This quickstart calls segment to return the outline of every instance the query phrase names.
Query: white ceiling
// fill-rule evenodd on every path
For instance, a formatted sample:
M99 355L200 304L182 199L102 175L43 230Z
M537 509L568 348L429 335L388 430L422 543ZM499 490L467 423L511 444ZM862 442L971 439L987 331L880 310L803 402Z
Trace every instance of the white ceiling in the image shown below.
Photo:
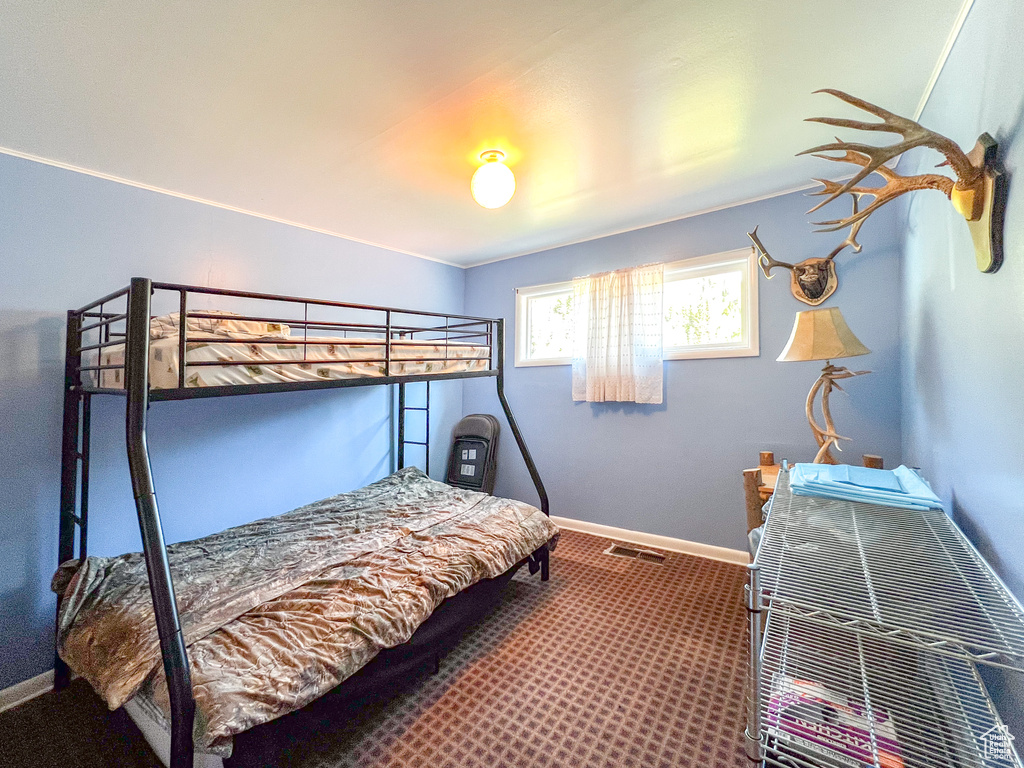
M466 265L608 234L795 187L832 169L793 153L830 138L829 128L801 122L808 115L844 113L830 97L809 95L815 88L836 87L913 116L964 0L595 0L284 2L277 0L215 0L206 3L132 0L2 0L0 9L0 147L412 253ZM508 206L490 212L473 203L468 186L479 152L494 145L505 150L519 183Z

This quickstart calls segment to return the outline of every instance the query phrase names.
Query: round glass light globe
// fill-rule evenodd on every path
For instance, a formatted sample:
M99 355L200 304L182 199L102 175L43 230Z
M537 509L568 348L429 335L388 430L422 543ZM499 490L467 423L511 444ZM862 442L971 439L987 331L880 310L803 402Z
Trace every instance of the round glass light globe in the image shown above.
M509 202L515 192L516 184L513 172L505 165L498 161L489 161L480 166L473 175L471 182L471 192L474 199L482 206L489 209L500 208Z

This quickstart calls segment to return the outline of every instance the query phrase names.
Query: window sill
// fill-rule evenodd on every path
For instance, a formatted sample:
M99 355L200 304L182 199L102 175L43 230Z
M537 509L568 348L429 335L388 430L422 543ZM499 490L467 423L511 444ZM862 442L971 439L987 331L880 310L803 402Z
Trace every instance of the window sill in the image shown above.
M665 360L711 359L720 358L747 357L759 357L759 347L755 346L733 347L711 347L704 349L691 349L671 351L667 351L663 354Z
M528 360L515 360L514 367L542 367L568 365L572 364L572 358L548 358L550 359Z
M669 361L699 359L710 359L752 357L759 357L759 350L755 348L743 347L745 348L721 348L701 349L667 352L664 356L664 361ZM555 359L516 361L513 367L546 367L571 365L573 361L569 358Z

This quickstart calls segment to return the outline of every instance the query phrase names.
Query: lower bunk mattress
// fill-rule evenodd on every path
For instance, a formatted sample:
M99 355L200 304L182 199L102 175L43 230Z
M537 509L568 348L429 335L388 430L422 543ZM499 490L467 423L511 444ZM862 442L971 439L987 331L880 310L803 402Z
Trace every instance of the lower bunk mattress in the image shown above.
M405 689L430 669L439 669L442 657L455 647L467 631L499 603L504 589L525 562L521 562L496 578L482 580L444 601L416 631L407 643L383 650L363 667L324 696L330 700L328 711L339 714L341 722L368 703L387 699ZM280 727L277 723L302 714L297 712L234 736L230 764L232 768L264 768L288 753L289 726ZM163 764L170 767L170 720L144 690L127 702L123 709L135 723ZM208 753L196 753L192 768L226 768L221 756Z
M452 487L429 479L419 469L407 468L366 487L214 535L168 547L197 706L194 737L199 751L228 756L234 735L298 709L337 686L385 649L405 643L440 603L474 583L499 576L557 536L558 530L541 511L524 503ZM143 556L135 553L113 558L88 558L63 564L54 577L53 590L62 597L58 625L58 651L72 670L85 678L113 709L131 700L151 704L168 719L169 703Z

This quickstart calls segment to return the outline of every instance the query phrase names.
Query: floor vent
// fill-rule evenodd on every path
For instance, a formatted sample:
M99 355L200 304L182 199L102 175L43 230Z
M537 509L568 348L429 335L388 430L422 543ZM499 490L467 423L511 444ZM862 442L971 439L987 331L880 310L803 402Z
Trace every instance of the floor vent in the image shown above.
M658 564L662 564L665 560L666 556L662 554L650 551L641 550L637 555L637 559Z
M639 550L618 545L614 545L604 552L607 554L620 557L631 558L637 558L641 551Z
M665 555L655 552L647 550L643 550L617 545L613 545L603 553L610 555L619 557L635 559L656 564L661 564L667 559Z

